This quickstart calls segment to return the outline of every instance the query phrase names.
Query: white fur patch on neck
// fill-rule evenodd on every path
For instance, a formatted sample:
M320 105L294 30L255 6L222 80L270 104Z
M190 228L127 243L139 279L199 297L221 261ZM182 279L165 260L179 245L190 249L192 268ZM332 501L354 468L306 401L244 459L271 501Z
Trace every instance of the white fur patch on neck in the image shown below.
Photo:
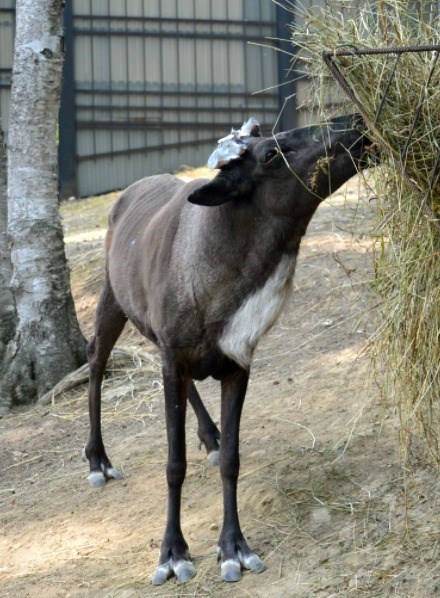
M253 353L261 337L271 328L278 318L291 294L293 286L293 275L295 270L296 258L289 256L284 256L278 265L275 271L268 279L261 289L249 296L245 300L227 324L219 341L219 346L223 353L244 368L248 368L251 364Z

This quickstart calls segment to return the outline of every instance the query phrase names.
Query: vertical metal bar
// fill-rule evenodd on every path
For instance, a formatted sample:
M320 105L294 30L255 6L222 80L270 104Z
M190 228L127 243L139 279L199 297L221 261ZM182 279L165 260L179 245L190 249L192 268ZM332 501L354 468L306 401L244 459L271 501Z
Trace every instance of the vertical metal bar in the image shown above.
M249 113L249 93L254 90L249 90L248 64L248 44L243 41L244 62L243 60L244 68L244 93L245 91L244 100L245 114L244 116L246 121L251 115ZM246 14L246 0L242 0L242 12L243 16L242 29L243 38L245 36L246 30L245 26Z
M64 199L77 195L77 161L75 87L74 62L74 41L72 0L66 0L64 11L64 47L65 55L63 69L63 83L61 93L61 100L59 116L59 141L58 150L59 172L60 198Z
M228 96L227 105L230 115L232 108L232 101L231 94L232 96L231 81L231 63L230 48L231 44L226 41L226 58L227 80L227 84ZM226 0L225 4L226 12L226 21L230 22L229 21L229 0ZM228 34L230 30L229 27L230 27L227 23L226 28Z
M160 97L159 101L160 111L160 118L161 122L165 125L159 129L160 133L160 143L162 147L165 143L164 142L164 129L166 125L164 106L164 68L163 47L164 39L161 34L163 30L162 21L162 2L163 1L159 0L159 36L157 39L159 46L159 62L160 68L159 72L160 80L159 84L160 90ZM163 149L160 153L161 157L161 170L165 169L164 168L164 152Z
M92 77L91 84L92 112L92 119L94 123L96 120L96 113L95 106L96 102L95 91L95 76L94 53L94 47L93 24L93 20L94 19L90 18L90 28L91 60L91 71ZM96 157L97 153L96 134L96 130L94 127L92 136L93 142L93 153ZM92 16L92 0L89 0L89 15Z
M146 26L145 15L145 0L141 0L142 11L143 31L144 35L142 36L143 46L142 44L143 53L142 60L143 68L142 73L143 71L144 85L144 92L146 91L147 75L146 47L146 43L145 30ZM144 96L144 119L145 123L144 130L144 147L147 148L147 127L146 125L148 117L148 102L146 94Z
M129 109L131 101L131 98L129 92L130 83L129 66L129 38L128 34L125 38L126 58L126 104L127 108L126 117L126 121L130 121L130 113ZM125 26L127 32L129 28L128 15L129 17L128 4L128 0L125 0L124 10L126 19L125 20ZM130 130L131 129L127 128L127 149L130 150L131 148L131 135Z
M198 111L199 103L198 75L197 68L197 45L196 30L197 26L194 21L194 37L193 41L194 55L194 90L195 114L196 120L197 126L199 121L199 109ZM195 133L196 137L195 140L197 143L197 148L199 145L199 127L198 125ZM196 0L193 0L193 16L195 22L196 20Z
M108 104L110 107L110 122L113 122L113 116L114 112L113 107L113 98L112 87L113 83L112 74L112 61L111 52L112 38L110 34L111 26L111 21L110 14L111 16L110 0L107 0L108 16L109 16L108 23L108 33L109 31L108 40L108 50L109 72L109 99ZM110 146L112 155L114 151L114 132L113 127L111 127L110 134Z
M289 102L288 106L284 108L280 120L280 125L282 130L288 130L297 127L296 96L296 84L295 80L297 76L295 71L291 67L291 61L296 50L289 40L288 42L289 31L287 26L291 24L293 12L288 11L278 4L276 6L276 16L278 47L281 51L277 52L278 57L279 89L278 87L280 111L282 109L287 98L289 98ZM291 79L285 84L283 83L288 75ZM296 1L292 0L292 4L295 5ZM292 58L288 55L291 54Z
M214 124L218 120L217 117L215 95L215 86L214 82L215 64L214 55L213 42L209 44L210 58L210 68L211 86L212 100L213 118ZM213 13L212 4L213 0L209 0L209 11L210 31L212 35L214 31L213 20Z
M180 61L180 54L179 50L180 46L179 31L179 21L178 4L178 0L175 0L175 8L176 30L176 36L175 40L176 46L176 80L177 87L176 102L176 106L177 122L180 123L181 119L181 84ZM181 128L179 125L177 128L177 141L180 145L181 141Z
M8 106L10 102L10 96L12 81L12 74L14 51L14 46L16 31L16 11L14 7L6 8L0 9L0 11L10 15L11 34L11 59L8 65L7 65L10 70L6 73L5 82L4 84L0 85L0 100L3 96L3 106L5 106L5 112L8 110ZM5 136L5 140L8 138L8 133L5 113L0 113L0 120L2 120L3 131ZM2 88L4 91L2 94Z
M258 29L258 35L263 41L264 37L263 28L261 24L263 20L262 0L259 0L258 5L259 3L258 9L259 19L260 25ZM259 52L261 57L261 61L262 69L261 68L262 75L261 84L262 84L261 88L265 90L265 74L263 58L263 52L264 52L263 48L259 48ZM266 104L266 100L264 91L261 95L261 107L263 115L263 124L265 124L266 118L266 110L265 112ZM251 91L247 89L248 93Z

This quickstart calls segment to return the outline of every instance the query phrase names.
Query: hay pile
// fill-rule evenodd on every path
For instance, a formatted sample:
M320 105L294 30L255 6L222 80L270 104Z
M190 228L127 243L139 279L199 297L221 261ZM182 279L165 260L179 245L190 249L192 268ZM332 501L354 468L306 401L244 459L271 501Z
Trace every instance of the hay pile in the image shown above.
M373 345L376 362L382 368L384 397L396 407L400 417L400 435L403 460L408 465L417 446L417 455L428 456L431 462L439 464L440 408L440 184L438 157L440 150L440 60L437 52L403 53L397 62L395 55L351 56L333 58L366 111L370 127L370 136L384 148L382 166L374 170L380 220L376 232L374 292L380 297L379 317ZM439 2L415 2L390 0L373 4L335 1L323 6L299 9L292 26L292 39L298 50L294 58L294 69L315 81L313 103L325 118L329 117L328 95L334 94L335 82L322 60L322 50L350 49L370 49L394 46L432 45L440 43ZM419 116L408 145L407 141L417 111ZM353 111L353 106L346 102L347 109Z

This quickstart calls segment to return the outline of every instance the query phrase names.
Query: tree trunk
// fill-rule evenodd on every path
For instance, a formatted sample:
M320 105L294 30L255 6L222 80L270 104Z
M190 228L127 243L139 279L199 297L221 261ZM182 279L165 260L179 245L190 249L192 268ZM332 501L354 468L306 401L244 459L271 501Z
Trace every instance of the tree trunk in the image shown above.
M3 141L3 133L0 122L0 364L7 344L14 334L15 326L15 313L14 298L10 286L12 272L10 258L7 236L7 184L6 161L6 150Z
M62 0L16 0L16 32L8 147L8 233L11 245L12 283L17 315L15 336L8 346L4 361L0 387L0 409L5 411L12 405L34 402L66 375L85 362L85 342L78 325L70 289L69 272L66 261L58 198L56 133L58 118L63 58L61 28Z

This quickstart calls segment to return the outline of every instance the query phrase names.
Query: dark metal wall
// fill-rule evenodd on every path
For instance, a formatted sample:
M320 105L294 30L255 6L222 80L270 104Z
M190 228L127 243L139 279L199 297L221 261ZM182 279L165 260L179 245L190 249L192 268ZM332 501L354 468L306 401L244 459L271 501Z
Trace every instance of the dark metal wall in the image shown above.
M228 132L232 124L238 125L251 114L270 125L274 122L279 109L278 91L272 87L278 83L277 56L272 50L248 43L264 43L266 36L276 37L276 6L269 0L163 0L75 0L73 14L74 74L75 82L78 171L78 193L83 195L123 186L145 175L175 170L183 164L196 165L204 163L215 140ZM273 88L257 96L251 93L267 88Z
M289 13L278 8L271 0L105 0L66 0L65 33L66 55L60 122L60 179L62 196L95 194L122 187L145 175L176 170L182 165L203 165L217 139L252 115L265 124L267 132L272 128L285 97L293 93L293 84L278 89L277 84L284 81L289 67L289 59L263 44L276 45L265 38L288 38ZM0 114L7 125L14 22L14 0L0 0ZM294 126L295 112L292 105L283 115L283 126Z
M6 130L9 117L9 108L13 53L13 47L15 31L15 0L0 0L0 119L2 123L2 127Z

